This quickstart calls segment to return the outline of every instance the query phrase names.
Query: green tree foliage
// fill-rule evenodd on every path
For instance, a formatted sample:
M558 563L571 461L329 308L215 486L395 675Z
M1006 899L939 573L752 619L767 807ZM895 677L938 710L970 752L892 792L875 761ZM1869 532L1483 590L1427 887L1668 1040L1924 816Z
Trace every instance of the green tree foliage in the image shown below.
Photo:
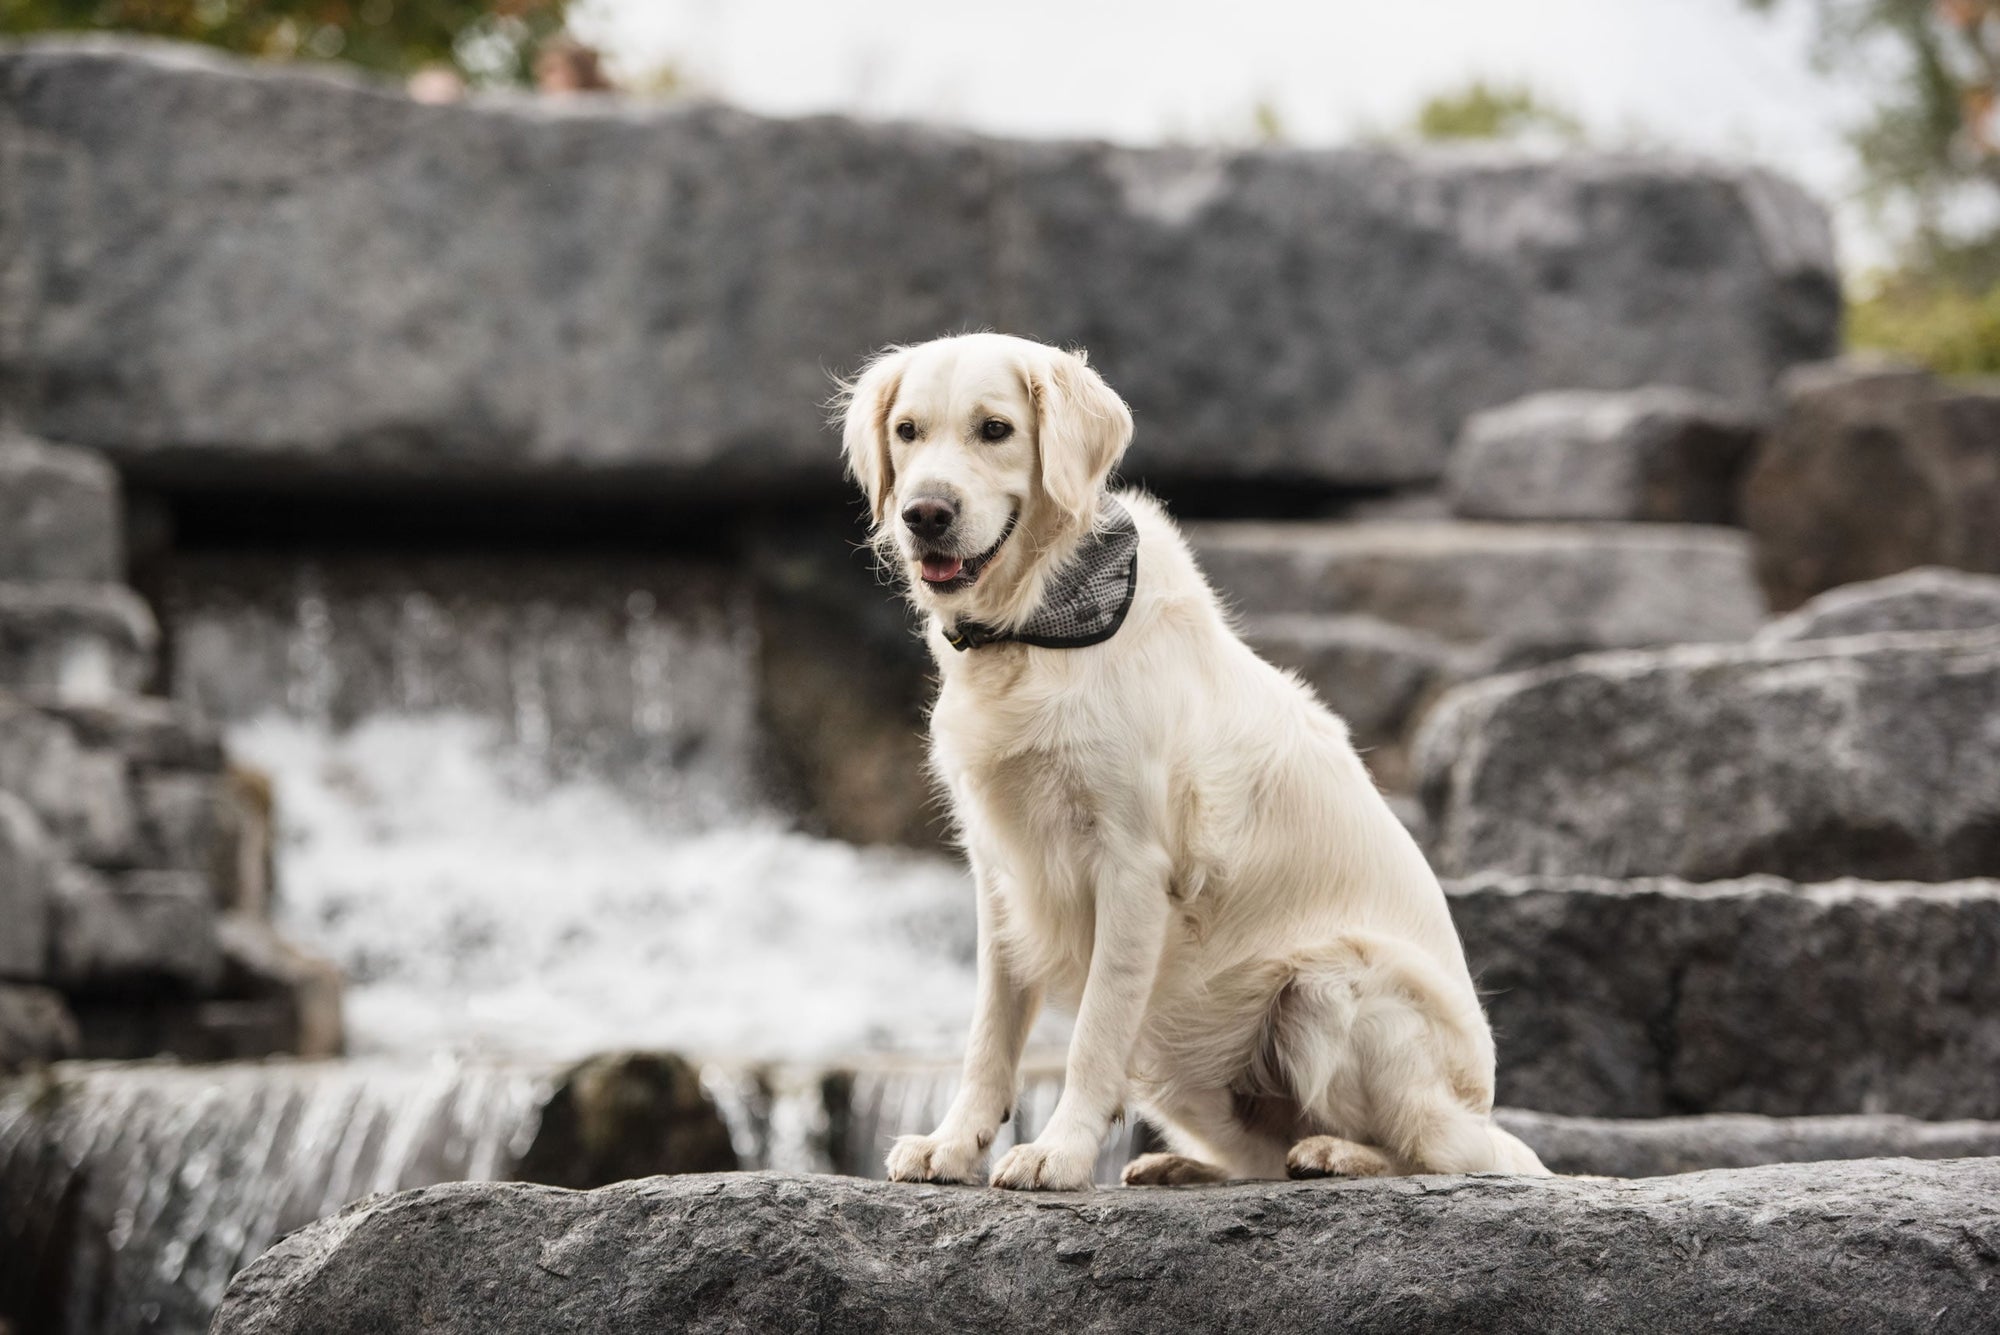
M1430 141L1477 140L1505 140L1539 136L1572 143L1582 139L1582 127L1573 115L1546 102L1527 87L1495 86L1476 80L1464 88L1428 98L1419 109L1413 127L1418 137Z
M1874 277L1868 294L1850 307L1850 338L1854 343L1896 351L1947 372L2000 372L2000 0L1745 0L1755 10L1803 3L1814 10L1818 60L1825 69L1860 79L1873 93L1872 109L1851 133L1866 199L1901 250L1896 271Z
M111 30L199 42L255 57L341 60L399 78L427 65L450 64L473 85L527 83L536 46L563 26L566 0L47 0L0 0L0 33L15 35L52 31Z

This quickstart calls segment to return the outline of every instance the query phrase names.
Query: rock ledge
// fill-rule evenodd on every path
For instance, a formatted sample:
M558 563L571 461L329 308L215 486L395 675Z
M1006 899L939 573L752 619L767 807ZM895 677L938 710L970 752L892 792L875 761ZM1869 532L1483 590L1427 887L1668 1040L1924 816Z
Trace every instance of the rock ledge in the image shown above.
M1645 1180L1438 1178L1035 1196L767 1174L655 1177L584 1194L521 1185L452 1185L372 1199L291 1236L237 1277L213 1327L216 1335L509 1332L1068 1330L1117 1331L1720 1331L1725 1330L1990 1331L2000 1270L2000 1158L1778 1166Z

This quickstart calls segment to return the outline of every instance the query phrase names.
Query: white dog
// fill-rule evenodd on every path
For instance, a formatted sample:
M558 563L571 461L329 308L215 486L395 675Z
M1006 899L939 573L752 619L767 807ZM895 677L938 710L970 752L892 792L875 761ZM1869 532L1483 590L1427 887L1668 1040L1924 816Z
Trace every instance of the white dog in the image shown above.
M934 1134L899 1137L887 1157L893 1180L971 1181L1016 1097L1017 1068L1032 1020L1045 998L1075 1010L1062 1097L1040 1136L1001 1157L989 1179L999 1188L1087 1189L1103 1136L1136 1103L1181 1153L1143 1155L1126 1169L1126 1183L1161 1184L1273 1177L1487 1171L1546 1172L1530 1148L1492 1123L1494 1046L1440 887L1415 844L1375 789L1342 724L1299 680L1263 662L1238 638L1171 521L1150 497L1104 489L1133 432L1129 410L1080 356L1016 338L981 333L886 351L845 393L843 441L849 468L871 503L878 546L905 574L942 677L930 745L972 865L978 897L978 997L961 1090Z

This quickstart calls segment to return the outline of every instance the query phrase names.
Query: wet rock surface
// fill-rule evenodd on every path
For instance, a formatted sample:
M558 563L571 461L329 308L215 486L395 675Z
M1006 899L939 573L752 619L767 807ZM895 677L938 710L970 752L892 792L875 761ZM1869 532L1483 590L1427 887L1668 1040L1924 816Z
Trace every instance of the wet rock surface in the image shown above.
M825 117L779 122L720 107L482 99L442 108L323 73L265 69L179 48L52 40L0 52L0 146L19 196L40 204L20 212L5 383L24 426L108 452L135 476L188 482L317 474L403 479L657 477L713 488L785 486L831 495L839 484L820 425L832 357L982 324L1084 345L1145 422L1146 468L1164 475L1302 478L1328 484L1382 484L1435 477L1465 416L1539 389L1677 383L1756 403L1788 364L1832 354L1839 294L1826 217L1797 187L1765 173L1675 159L1607 155L1548 161L1452 153L1130 150L1100 144L1011 142Z
M1417 742L1417 763L1432 828L1431 856L1446 876L1485 871L1622 876L1673 875L1701 881L1763 872L1803 880L1848 876L1935 881L2000 873L2000 630L1855 637L1753 647L1690 647L1592 656L1466 686L1441 700Z
M1456 443L1445 479L1454 514L1473 519L1639 521L1727 524L1737 521L1739 484L1759 435L1757 420L1708 395L1657 385L1627 392L1551 391L1473 415Z
M2000 1252L2000 1159L1758 1168L1632 1183L1572 1179L1434 1178L1107 1192L1053 1197L765 1175L645 1180L583 1195L526 1187L449 1186L367 1202L288 1238L237 1278L217 1318L215 1335L453 1332L827 1331L1024 1330L1241 1331L1441 1331L1989 1330Z

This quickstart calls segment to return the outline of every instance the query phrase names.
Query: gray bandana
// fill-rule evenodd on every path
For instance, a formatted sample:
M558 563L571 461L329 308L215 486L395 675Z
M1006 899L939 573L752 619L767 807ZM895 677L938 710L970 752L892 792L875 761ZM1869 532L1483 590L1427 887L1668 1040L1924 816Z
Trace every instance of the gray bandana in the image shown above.
M943 630L947 641L960 652L998 642L1017 642L1044 648L1078 648L1098 644L1112 637L1122 625L1136 591L1138 534L1131 514L1108 494L1101 499L1098 524L1069 561L1049 579L1042 602L1019 629L1008 633L969 620Z

